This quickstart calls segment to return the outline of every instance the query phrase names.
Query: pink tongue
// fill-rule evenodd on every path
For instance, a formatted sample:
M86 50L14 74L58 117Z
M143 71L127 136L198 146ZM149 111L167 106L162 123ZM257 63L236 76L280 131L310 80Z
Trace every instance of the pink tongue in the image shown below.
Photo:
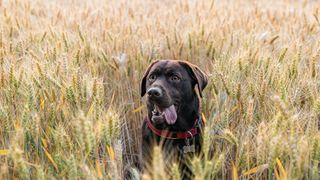
M176 122L177 118L176 110L175 109L174 105L171 105L171 106L165 109L164 108L163 114L167 123L170 124L174 124Z

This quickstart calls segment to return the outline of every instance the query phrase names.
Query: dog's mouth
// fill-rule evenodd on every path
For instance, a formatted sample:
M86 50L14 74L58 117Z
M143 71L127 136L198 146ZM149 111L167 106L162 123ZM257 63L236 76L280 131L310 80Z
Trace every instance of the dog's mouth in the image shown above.
M155 104L152 113L152 121L158 123L164 122L164 120L167 124L171 125L175 123L177 119L177 113L179 109L179 106L176 102L168 107L162 108L164 107L160 107Z

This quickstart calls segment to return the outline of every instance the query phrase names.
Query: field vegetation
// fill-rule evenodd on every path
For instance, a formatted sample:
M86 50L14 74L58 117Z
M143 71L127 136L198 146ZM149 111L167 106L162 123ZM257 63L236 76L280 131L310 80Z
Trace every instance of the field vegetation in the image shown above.
M204 157L193 159L191 165L197 179L305 179L320 179L320 3L316 1L265 0L257 1L165 0L161 1L145 0L94 0L90 1L70 0L0 0L0 179L41 179L121 179L125 169L133 172L133 178L154 179L168 179L159 149L155 149L154 174L139 175L134 165L138 158L140 139L140 126L146 111L143 100L140 96L140 81L148 64L154 59L178 59L187 60L201 67L209 76L209 83L204 92L202 113L207 125L204 141ZM178 165L172 164L173 179L179 179ZM213 156L208 156L209 149L213 149Z

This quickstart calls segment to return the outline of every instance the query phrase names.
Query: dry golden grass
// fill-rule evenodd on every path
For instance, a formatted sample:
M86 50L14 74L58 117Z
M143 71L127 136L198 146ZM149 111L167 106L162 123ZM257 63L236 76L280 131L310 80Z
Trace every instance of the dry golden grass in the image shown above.
M0 0L0 179L18 178L25 179L95 178L100 179L121 179L124 168L129 169L136 160L139 143L139 129L145 109L139 93L139 83L145 68L154 59L185 59L198 65L210 75L210 82L204 92L203 111L208 127L205 134L204 159L195 158L191 164L198 179L222 178L307 179L320 179L320 61L320 4L316 1L267 1L216 1L205 0L189 1L115 0L71 1L11 0ZM142 175L143 179L166 176L163 170L153 175ZM175 164L172 173L175 180L180 178ZM208 156L209 148L214 148L214 155ZM135 177L140 177L134 169Z

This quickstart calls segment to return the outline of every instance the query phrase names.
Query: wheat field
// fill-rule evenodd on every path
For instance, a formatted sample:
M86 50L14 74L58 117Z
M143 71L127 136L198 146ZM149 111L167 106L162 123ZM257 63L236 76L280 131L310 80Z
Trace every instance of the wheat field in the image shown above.
M131 171L133 179L168 179L159 149L155 148L153 168L153 174L140 174L134 166L138 159L140 140L140 126L146 111L144 99L140 97L140 81L148 64L154 59L183 59L196 64L209 75L209 83L204 93L202 113L206 123L203 148L204 157L195 157L190 165L197 179L320 179L320 5L319 1L269 0L254 1L244 0L213 1L209 0L94 0L90 1L72 0L0 0L0 179L122 179L125 171ZM173 163L171 175L174 180L180 179L178 166Z

